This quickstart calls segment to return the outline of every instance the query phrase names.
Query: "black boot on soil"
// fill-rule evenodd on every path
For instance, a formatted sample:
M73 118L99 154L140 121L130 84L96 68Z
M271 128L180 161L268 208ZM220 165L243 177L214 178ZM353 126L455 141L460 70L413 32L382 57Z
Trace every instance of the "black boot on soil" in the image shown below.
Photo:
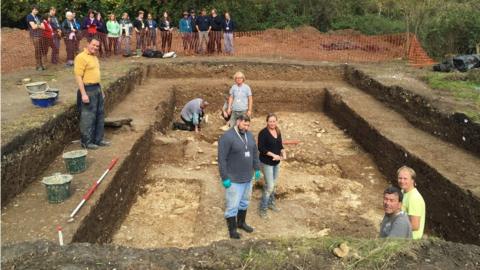
M240 235L237 231L237 226L236 217L228 217L230 218L226 218L229 234L230 238L235 239L240 239Z
M253 228L246 224L245 220L246 218L247 210L239 210L237 216L237 222L238 228L242 229L247 232L250 233L251 233L255 230Z

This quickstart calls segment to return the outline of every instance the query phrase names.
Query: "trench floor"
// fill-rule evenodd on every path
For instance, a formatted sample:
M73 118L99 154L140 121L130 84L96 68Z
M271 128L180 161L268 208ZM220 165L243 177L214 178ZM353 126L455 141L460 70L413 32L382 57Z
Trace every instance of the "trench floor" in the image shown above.
M155 79L151 78L139 85L119 103L107 117L133 117L132 127L125 127L118 130L106 130L106 138L112 142L112 146L94 151L89 151L87 158L87 170L74 176L71 186L71 197L59 204L48 204L45 188L41 182L42 178L58 172L65 173L66 169L60 154L46 171L42 174L21 193L14 198L6 205L2 205L1 218L1 228L2 244L7 244L44 239L56 242L58 238L56 229L57 225L62 226L65 242L69 242L85 217L95 205L126 157L134 144L155 121L155 107L170 96L172 89L179 85L186 88L193 89L197 87L207 88L212 87L228 91L232 81L228 79L195 78L189 79ZM270 86L307 89L329 87L341 83L334 80L330 81L314 82L280 81L273 82L265 80L250 81L251 88ZM105 179L76 217L74 222L67 222L70 213L80 201L89 188L107 168L111 160L115 157L119 157L119 162ZM79 143L73 143L65 147L65 151L80 149ZM219 134L220 130L214 130ZM219 96L219 101L223 98Z
M14 198L8 205L2 206L1 223L1 229L2 244L46 239L54 242L58 241L56 225L62 226L65 242L69 242L80 225L83 218L88 214L108 185L135 143L153 123L155 119L154 111L158 104L169 97L168 86L159 90L159 80L149 79L144 85L138 86L120 103L109 113L108 117L133 117L132 127L125 126L119 129L106 129L106 138L112 142L111 146L89 151L87 157L87 171L74 175L71 185L71 197L59 204L48 204L46 191L41 181L43 177L49 176L57 172L66 173L66 169L60 154L46 171L42 174L21 193ZM102 174L115 157L119 157L119 161L77 215L73 223L67 222L70 214L90 187ZM80 149L80 145L77 141L65 147L65 152L72 150Z
M380 173L369 155L362 150L345 132L334 125L331 119L321 112L294 112L282 111L278 113L280 125L284 139L292 139L301 140L300 145L287 145L288 159L282 162L278 181L277 202L280 212L268 212L268 219L259 218L257 211L261 194L263 179L255 185L247 218L248 223L256 228L253 234L242 233L242 237L249 239L274 238L288 236L298 236L311 237L327 235L337 235L373 238L378 234L378 226L383 214L381 206L381 194L387 183L385 177ZM141 248L151 248L168 246L185 247L208 245L212 242L228 238L225 221L223 217L224 201L224 189L220 182L217 164L217 139L224 132L219 128L224 124L219 111L208 113L208 122L200 134L182 131L170 131L165 134L158 133L154 139L149 167L147 173L147 182L142 193L132 207L127 217L112 239L115 244ZM264 125L264 115L259 115L252 120L251 130L256 135Z

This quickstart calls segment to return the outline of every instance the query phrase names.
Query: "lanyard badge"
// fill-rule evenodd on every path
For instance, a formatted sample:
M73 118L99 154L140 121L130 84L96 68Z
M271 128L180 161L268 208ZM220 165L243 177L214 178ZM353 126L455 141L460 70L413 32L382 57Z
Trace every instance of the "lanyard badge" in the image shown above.
M248 138L246 132L245 135L245 142L242 138L239 132L237 127L233 128L235 129L236 133L238 136L240 140L241 140L245 147L245 151L244 154L245 158L250 158L250 152L248 150Z

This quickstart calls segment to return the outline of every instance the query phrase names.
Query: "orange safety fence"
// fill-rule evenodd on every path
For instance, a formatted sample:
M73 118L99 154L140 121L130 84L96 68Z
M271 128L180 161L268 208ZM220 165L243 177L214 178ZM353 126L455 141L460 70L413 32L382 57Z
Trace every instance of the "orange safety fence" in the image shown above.
M303 27L292 31L287 30L271 29L263 31L235 32L233 56L246 57L286 58L293 59L338 62L344 63L351 62L363 63L391 61L406 58L411 66L425 66L435 63L422 48L416 36L410 35L408 47L406 33L386 35L367 36L351 30L344 30L331 33L322 33L311 27ZM12 72L20 68L35 67L35 53L33 44L29 36L29 32L24 30L2 28L1 41L2 45L1 54L1 73ZM183 46L181 34L174 31L173 33L171 50L182 56L190 57L183 52ZM66 64L66 46L62 38L59 53L59 64ZM161 51L161 34L157 32L156 39L157 49ZM136 41L133 35L130 41L130 48L134 53ZM51 48L48 54L47 66L51 65ZM80 43L80 50L87 44L85 37ZM119 54L112 57L123 58ZM222 34L222 50L224 47Z

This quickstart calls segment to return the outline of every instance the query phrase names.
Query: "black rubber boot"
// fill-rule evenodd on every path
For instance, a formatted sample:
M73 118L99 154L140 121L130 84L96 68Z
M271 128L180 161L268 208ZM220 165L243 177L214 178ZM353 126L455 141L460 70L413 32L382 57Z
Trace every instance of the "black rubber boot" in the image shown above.
M176 122L174 122L173 125L173 130L177 130L192 131L192 128L188 125L184 123Z
M237 214L237 224L238 228L242 229L247 232L250 233L251 233L255 230L253 228L246 224L245 220L246 218L247 210L239 210Z
M237 226L236 217L228 217L230 218L226 218L229 234L230 238L235 239L240 239L240 235L237 231Z

